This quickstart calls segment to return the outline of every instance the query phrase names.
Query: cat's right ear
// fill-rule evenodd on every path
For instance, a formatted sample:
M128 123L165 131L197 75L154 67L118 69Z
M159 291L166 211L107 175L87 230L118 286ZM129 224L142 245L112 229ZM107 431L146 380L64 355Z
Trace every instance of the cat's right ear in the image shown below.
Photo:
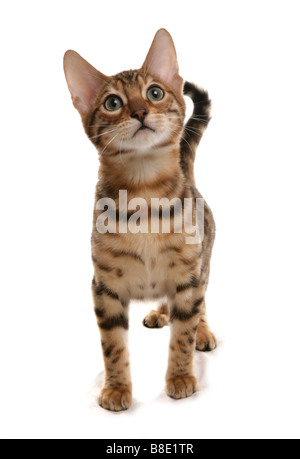
M79 111L82 116L86 115L90 111L100 89L108 80L108 78L93 67L75 51L69 50L64 54L64 69L65 75L75 108Z

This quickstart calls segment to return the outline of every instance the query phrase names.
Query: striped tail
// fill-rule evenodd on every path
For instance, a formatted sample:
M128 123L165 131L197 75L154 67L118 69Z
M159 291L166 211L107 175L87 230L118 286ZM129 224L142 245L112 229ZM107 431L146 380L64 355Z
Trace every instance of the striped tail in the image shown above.
M198 146L204 132L211 118L210 117L211 102L207 92L202 89L198 88L193 84L186 81L184 87L184 94L190 97L194 104L193 114L187 122L185 126L180 145L181 157L181 167L185 175L192 184L195 184L194 173L194 164L196 152Z

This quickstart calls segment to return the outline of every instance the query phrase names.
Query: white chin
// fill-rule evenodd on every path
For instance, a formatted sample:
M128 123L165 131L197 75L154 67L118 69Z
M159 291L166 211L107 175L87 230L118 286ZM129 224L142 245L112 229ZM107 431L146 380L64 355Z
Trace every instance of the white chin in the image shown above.
M127 141L129 147L140 152L147 151L149 151L149 149L154 148L165 140L165 135L160 134L151 130L141 130L129 141L130 140Z

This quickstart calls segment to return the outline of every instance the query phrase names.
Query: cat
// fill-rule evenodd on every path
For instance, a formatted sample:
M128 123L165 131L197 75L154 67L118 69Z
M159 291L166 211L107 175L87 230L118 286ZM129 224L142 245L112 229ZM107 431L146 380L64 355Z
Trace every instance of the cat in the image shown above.
M210 351L216 348L217 342L208 325L206 313L205 294L208 284L211 255L215 237L215 225L212 212L204 201L204 237L195 244L187 244L185 230L181 234L174 231L177 210L172 211L170 217L174 225L168 234L160 229L158 233L124 232L119 229L132 217L132 213L121 212L120 190L126 191L127 200L142 199L149 204L152 198L179 199L183 204L186 197L192 199L194 219L196 199L202 199L195 186L194 169L195 151L210 119L210 101L207 92L184 80L179 74L176 51L171 35L164 29L160 29L156 34L144 63L140 69L121 72L114 76L109 77L98 71L74 51L67 51L64 57L64 71L75 108L79 111L86 134L98 150L100 162L99 179L96 189L92 239L92 257L95 273L92 283L95 314L100 331L105 370L105 381L99 397L99 405L108 410L119 411L128 409L132 402L132 389L129 354L127 343L128 327L128 308L131 300L164 299L157 311L151 311L144 321L145 327L156 328L170 324L171 332L166 383L167 394L175 400L191 396L199 388L193 370L193 359L195 348L201 351ZM108 198L115 203L117 231L100 232L97 223L107 207L98 203ZM186 108L184 95L188 95L194 103L194 112L184 126ZM156 215L161 221L164 217L161 212Z

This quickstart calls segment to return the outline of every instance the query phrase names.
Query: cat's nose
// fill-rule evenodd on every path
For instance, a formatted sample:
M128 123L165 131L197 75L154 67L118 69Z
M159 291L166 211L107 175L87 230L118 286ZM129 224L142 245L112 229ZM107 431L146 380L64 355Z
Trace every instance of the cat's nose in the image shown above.
M148 110L145 108L141 108L137 110L136 110L131 113L131 117L134 118L138 119L141 122L143 122L145 118L148 113Z

